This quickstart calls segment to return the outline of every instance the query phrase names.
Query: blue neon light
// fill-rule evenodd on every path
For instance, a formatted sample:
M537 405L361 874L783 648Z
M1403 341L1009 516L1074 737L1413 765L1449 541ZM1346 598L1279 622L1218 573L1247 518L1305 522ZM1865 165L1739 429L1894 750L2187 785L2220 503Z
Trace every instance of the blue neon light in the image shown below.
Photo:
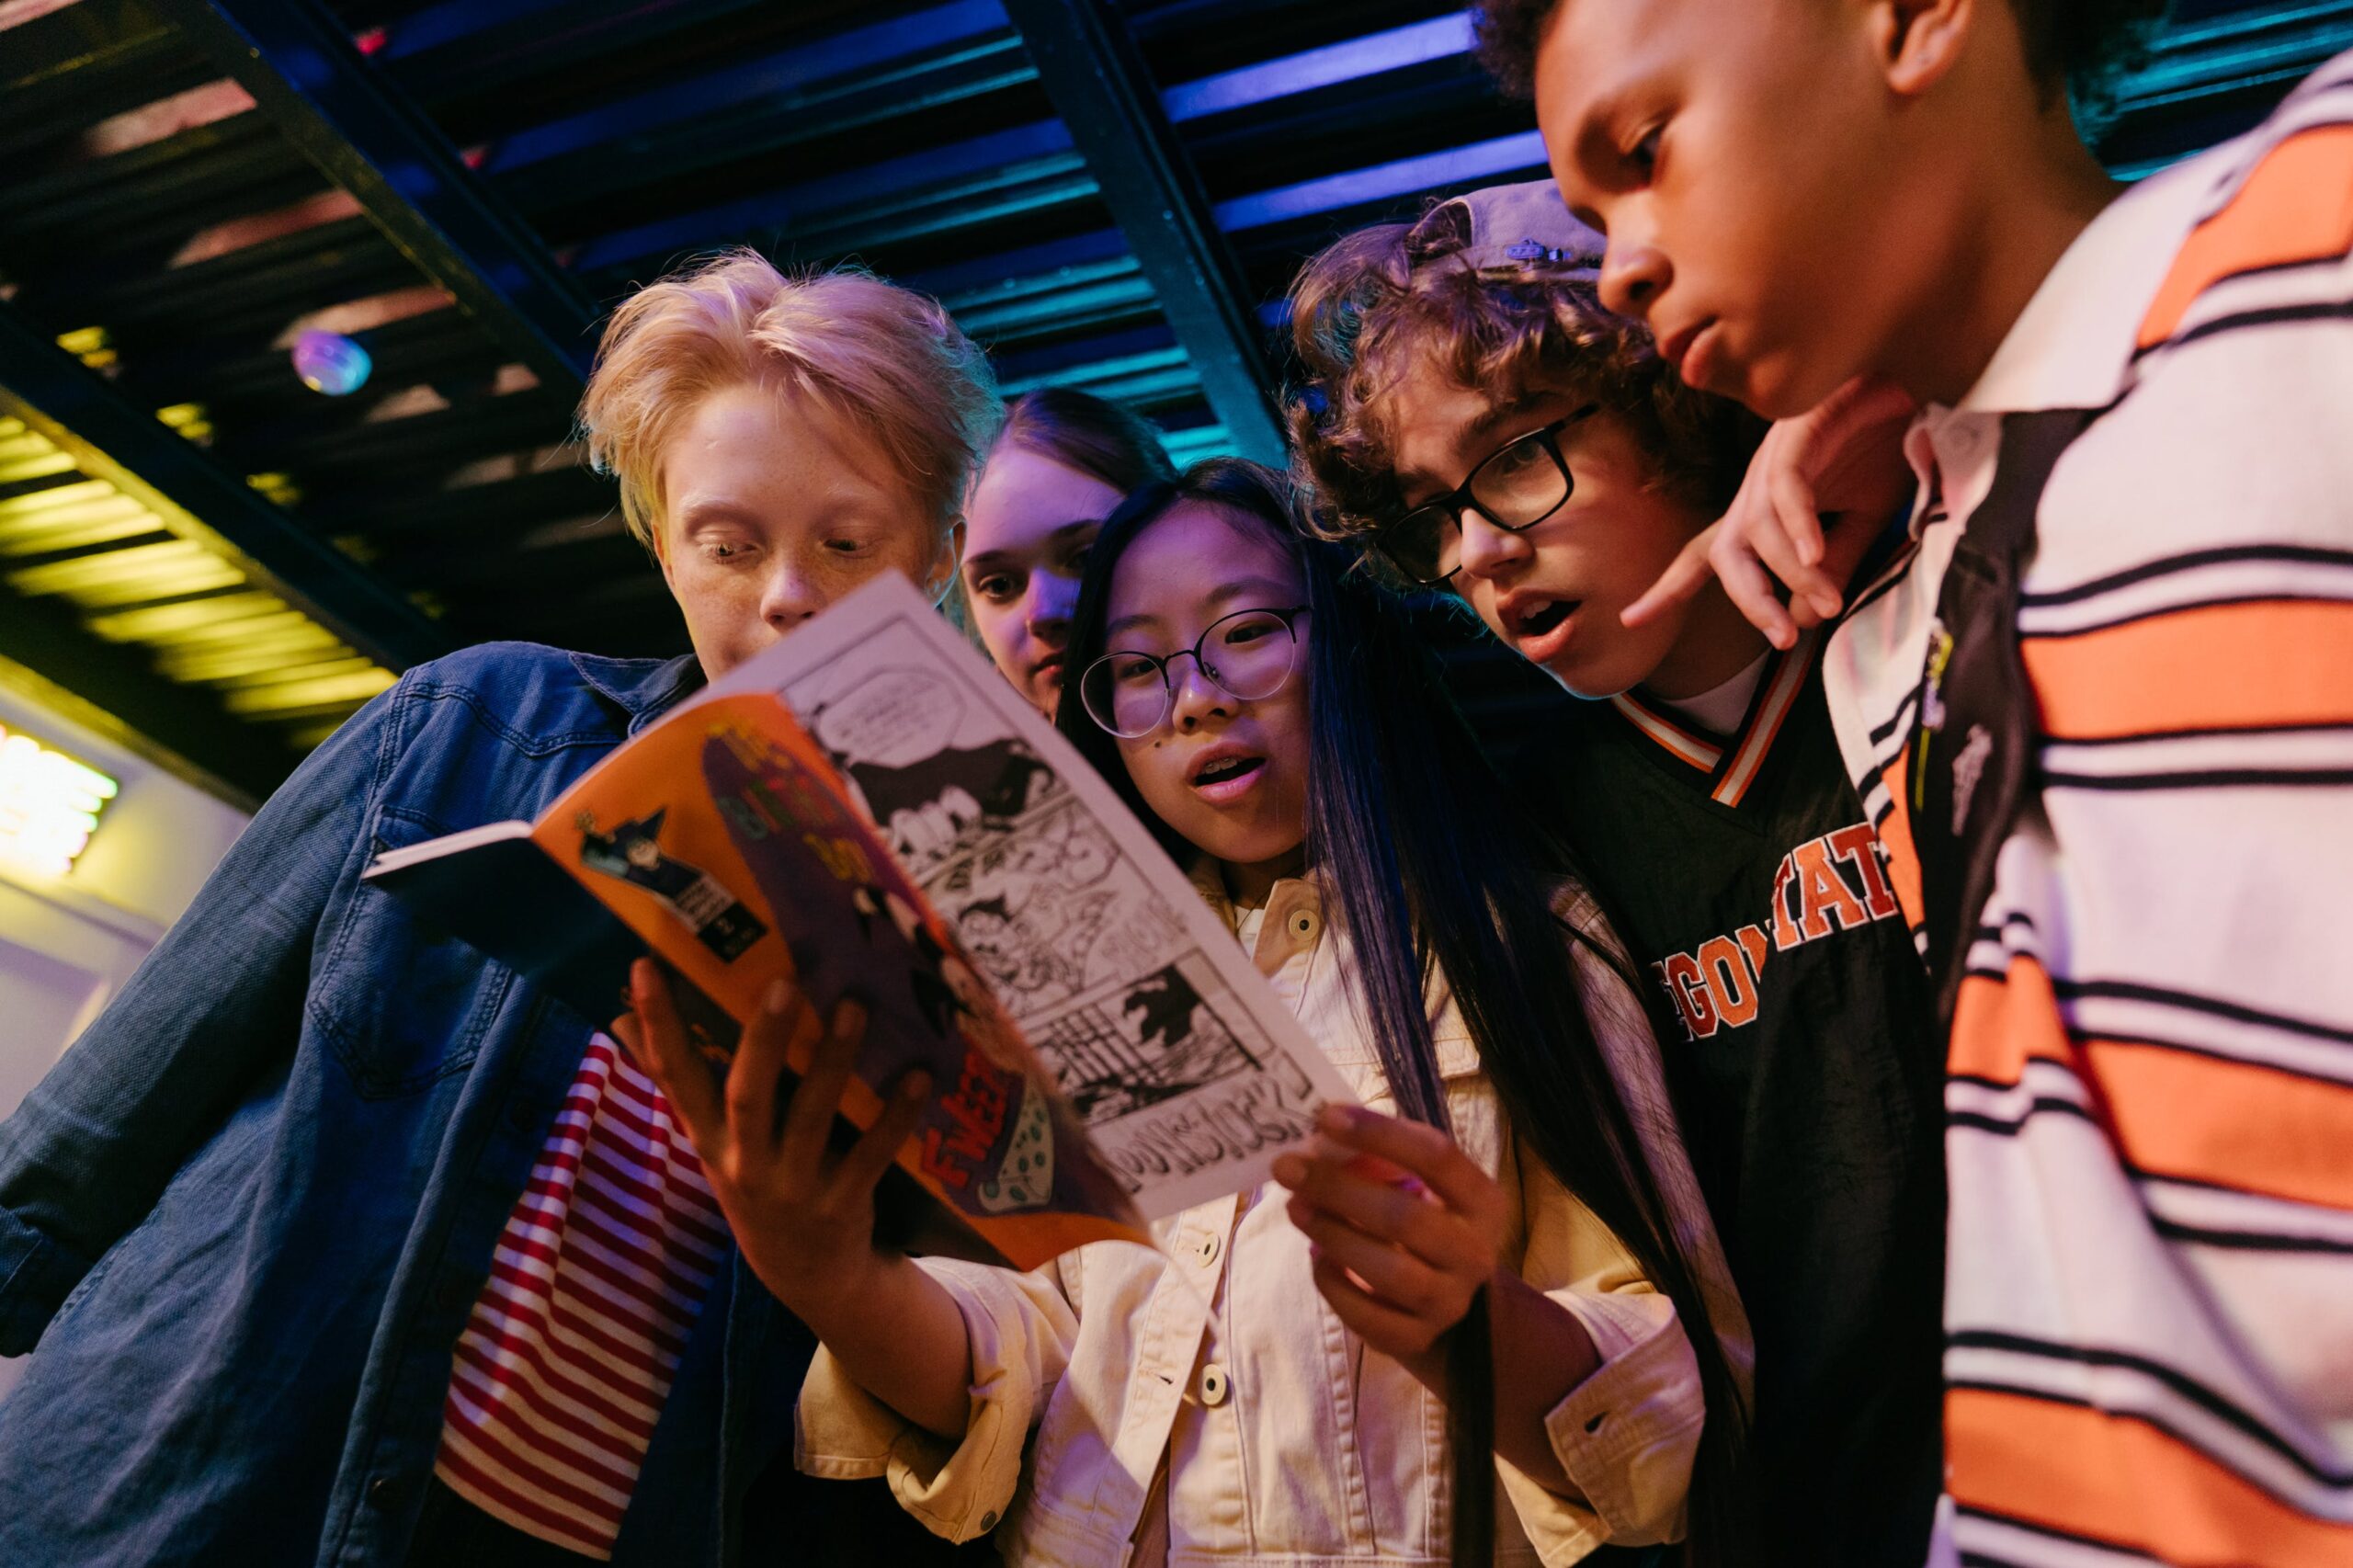
M723 70L601 105L596 108L515 133L498 147L487 165L491 173L502 172L768 97L784 97L818 83L847 76L908 56L912 40L927 51L1010 29L1000 0L952 0L894 21L855 28Z
M1059 120L1017 127L956 144L902 156L603 236L580 247L574 263L574 270L590 271L687 246L710 244L758 230L790 225L795 219L875 205L879 199L959 176L994 171L1017 179L1022 173L1016 165L1058 157L1076 161L1068 131Z

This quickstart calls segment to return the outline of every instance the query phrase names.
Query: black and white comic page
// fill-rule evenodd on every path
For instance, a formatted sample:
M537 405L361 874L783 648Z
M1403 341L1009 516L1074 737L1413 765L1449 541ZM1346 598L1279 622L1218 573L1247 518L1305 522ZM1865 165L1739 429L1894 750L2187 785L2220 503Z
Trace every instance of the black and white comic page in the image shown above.
M1317 1106L1355 1096L1187 879L1089 767L904 579L892 575L863 587L713 687L713 694L779 691L858 793L869 814L1022 1032L1144 1216L1156 1219L1265 1180L1273 1156L1308 1138Z

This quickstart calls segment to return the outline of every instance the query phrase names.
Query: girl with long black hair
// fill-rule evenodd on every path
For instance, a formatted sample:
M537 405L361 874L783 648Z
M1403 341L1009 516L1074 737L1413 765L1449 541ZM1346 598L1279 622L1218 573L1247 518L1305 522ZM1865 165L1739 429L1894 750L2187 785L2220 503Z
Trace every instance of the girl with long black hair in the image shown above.
M1106 523L1090 558L1071 634L1073 680L1057 721L1176 855L1364 1100L1278 1168L1285 1185L1209 1203L1156 1227L1161 1251L1103 1243L1028 1274L873 1252L870 1186L907 1123L890 1114L839 1163L753 1102L721 1111L705 1163L753 1267L824 1343L800 1398L799 1460L816 1474L884 1475L914 1515L956 1540L989 1532L1012 1563L1397 1560L1426 1564L1575 1560L1606 1542L1721 1541L1746 1378L1746 1328L1675 1130L1639 996L1589 901L1541 876L1393 605L1345 579L1343 554L1291 531L1278 475L1227 460L1138 491ZM644 989L634 1034L654 1060L693 1071L661 994ZM853 1017L801 1092L824 1106Z

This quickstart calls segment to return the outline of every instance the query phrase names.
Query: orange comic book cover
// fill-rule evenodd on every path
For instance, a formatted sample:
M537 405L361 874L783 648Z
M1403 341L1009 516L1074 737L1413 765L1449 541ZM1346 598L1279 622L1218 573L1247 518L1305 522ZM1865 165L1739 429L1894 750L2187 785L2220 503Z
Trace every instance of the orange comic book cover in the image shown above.
M712 696L654 727L559 799L529 837L726 1017L682 1007L699 1049L722 1074L740 1026L777 976L792 977L821 1017L854 994L871 1019L841 1110L860 1129L882 1113L881 1092L918 1065L940 1085L898 1163L953 1215L1016 1267L1030 1268L1074 1246L1106 1238L1149 1242L1131 1199L959 940L869 824L833 762L776 695ZM793 1070L806 1071L815 1042L813 1030L790 1045Z

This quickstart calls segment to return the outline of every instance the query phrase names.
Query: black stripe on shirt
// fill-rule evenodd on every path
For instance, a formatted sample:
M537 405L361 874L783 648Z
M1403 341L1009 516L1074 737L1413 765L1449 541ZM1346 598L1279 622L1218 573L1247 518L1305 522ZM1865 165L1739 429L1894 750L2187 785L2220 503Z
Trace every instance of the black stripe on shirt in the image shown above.
M2177 347L2219 335L2263 327L2329 320L2353 319L2353 301L2338 301L2257 309L2220 316L2183 331L2143 353L2160 348Z
M2353 1242L2327 1236L2230 1230L2191 1225L2152 1214L2149 1219L2153 1231L2171 1241L2233 1250L2302 1254L2320 1254L2353 1256ZM2176 1181L2179 1178L2160 1177L2152 1179ZM2184 1182L2180 1185L2209 1186ZM2234 1192L2238 1189L2215 1188Z
M2222 736L2245 737L2297 734L2343 733L2353 737L2353 722L2290 722L2256 725L2235 725L2225 729L2193 727L2171 730L2137 732L2120 735L2069 738L2063 741L2043 740L2042 746L2078 749L2123 746Z
M2052 1361L2116 1368L2150 1378L2283 1459L2322 1485L2353 1489L2353 1469L2327 1469L2266 1425L2250 1410L2245 1410L2181 1370L2129 1351L2047 1340L1986 1328L1965 1328L1945 1335L1946 1349L1991 1349ZM2039 1389L2008 1389L2013 1393L2034 1393L2039 1398L2104 1410L2110 1415L2131 1415L2131 1420L2146 1420L2142 1415L2106 1408L2064 1393L2046 1393Z
M2150 579L2214 565L2248 561L2263 561L2291 564L2330 564L2353 568L2353 551L2283 543L2238 545L2202 550L2154 560L2069 588L2019 595L2021 609L2074 603Z
M2283 1496L2153 1414L2102 1406L2084 1398L2038 1388L2019 1386L1984 1379L1949 1379L1947 1389L1983 1392L2034 1400L2039 1403L2089 1411L2113 1421L2131 1422L2163 1435L2213 1467L2237 1478L2287 1509L2320 1523L2336 1523L2302 1503ZM2290 1449L2283 1450L2283 1456L2329 1491L2342 1490L2347 1483L2323 1473L2314 1473L2309 1461ZM2257 1423L2253 1425L2255 1433L2268 1432ZM2004 1523L2009 1522L2006 1516L1989 1515ZM2095 1538L2094 1544L2109 1544Z
M2281 321L2333 316L2353 311L2353 301L2324 301L2296 304L2259 307L2221 314L2188 327L2177 329L2173 335L2154 344L2135 347L2127 363L2131 365L2168 348L2184 345L2238 324L2269 324ZM2324 256L2254 265L2216 277L2205 284L2188 308L2194 309L2197 301L2240 280L2265 276L2343 267L2347 256L2340 252Z
M2151 1557L2133 1546L2082 1534L1966 1505L1955 1504L1956 1516L2013 1529L2052 1540L2109 1551L2135 1562L2157 1563L2160 1560ZM2024 1564L1976 1551L1961 1551L1960 1561L1965 1564L1984 1564L1991 1568L2029 1568Z
M2038 776L2044 789L2122 792L2207 789L2274 787L2289 788L2341 787L2353 783L2353 767L2299 769L2246 767L2106 775L2045 772ZM2227 734L2227 730L2211 733Z
M2067 980L2053 976L2052 982L2054 993L2063 998L2096 998L2143 1001L2279 1030L2335 1043L2353 1045L2353 1031L2327 1023L2262 1011L2235 1002L2131 982L2101 980Z
M2019 632L2018 642L2059 642L2102 632L2200 609L2255 604L2324 604L2343 606L2353 602L2353 579L2348 580L2348 592L2341 594L2277 592L2252 592L2165 604L2104 620L2059 630Z
M2050 1113L2066 1115L2095 1128L2111 1144L2111 1153L2120 1170L2133 1183L2187 1187L2233 1197L2290 1205L2302 1201L2274 1193L2169 1174L2154 1173L2134 1164L2115 1148L2106 1125L2092 1108L2058 1096L2038 1096L2019 1117L2008 1119L1976 1111L1947 1111L1944 1123L1946 1130L1965 1129L2004 1138L2018 1138L2038 1117ZM2241 1250L2304 1254L2353 1255L2353 1246L2336 1238L2285 1232L2192 1225L2170 1220L2147 1210L2143 1209L2153 1233L2194 1244ZM1974 1075L1949 1074L1948 1081L1968 1084L1998 1092L2016 1086Z

